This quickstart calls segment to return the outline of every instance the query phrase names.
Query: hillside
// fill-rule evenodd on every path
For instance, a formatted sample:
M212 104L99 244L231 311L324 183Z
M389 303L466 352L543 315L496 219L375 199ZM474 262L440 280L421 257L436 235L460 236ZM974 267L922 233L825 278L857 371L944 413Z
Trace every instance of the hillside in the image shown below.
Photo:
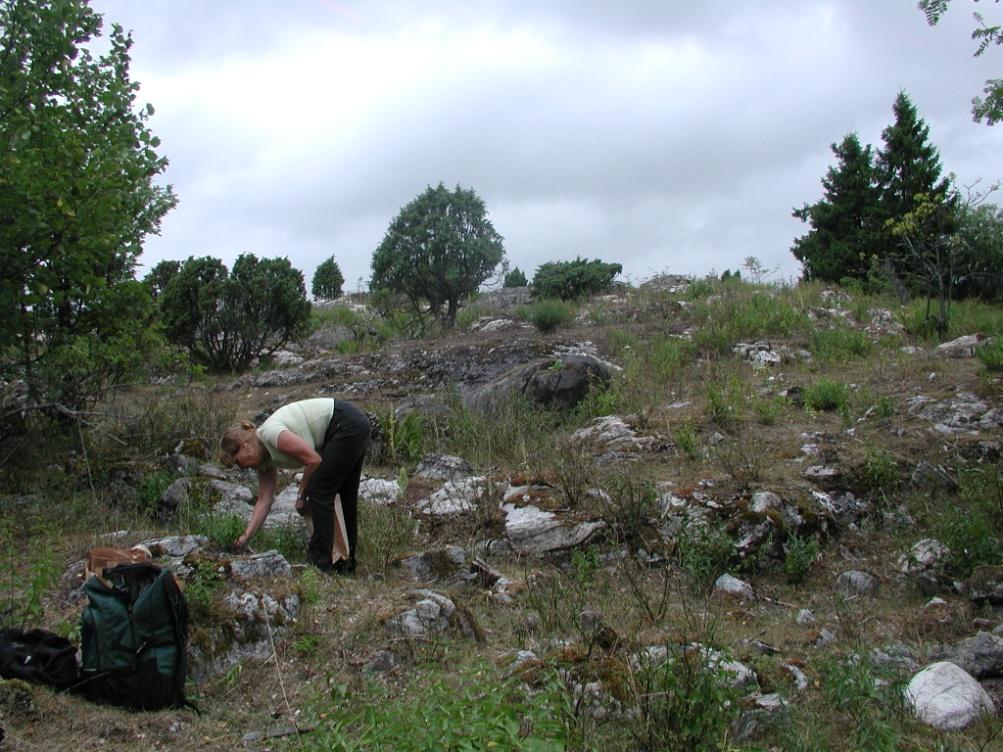
M999 719L987 715L958 731L941 731L916 716L904 690L928 665L948 661L964 668L974 702L1003 708L1003 492L1000 479L1003 309L956 302L949 337L943 344L924 334L922 300L907 306L854 291L705 280L665 280L590 300L546 335L530 323L541 311L484 297L461 311L457 331L417 340L378 336L362 314L320 315L315 336L248 374L132 386L60 430L10 437L0 449L0 614L78 638L83 558L90 546L146 544L184 578L192 617L190 692L202 710L130 713L36 687L0 683L0 750L462 749L1003 750ZM231 551L253 499L254 475L216 463L219 434L234 419L260 419L284 403L310 395L347 399L369 411L380 424L361 488L359 571L353 576L327 576L306 565L303 531L286 493L249 555Z

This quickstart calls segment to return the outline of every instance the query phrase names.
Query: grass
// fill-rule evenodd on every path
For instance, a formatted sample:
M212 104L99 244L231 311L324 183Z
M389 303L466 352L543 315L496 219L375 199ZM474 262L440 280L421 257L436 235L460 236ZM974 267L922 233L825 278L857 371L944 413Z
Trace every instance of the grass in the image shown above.
M897 345L934 343L909 331L891 346L860 331L872 308L898 305L853 291L848 301L825 299L818 284L792 288L698 279L683 293L627 293L627 301L593 309L592 325L568 320L551 339L527 330L490 336L527 338L527 352L544 352L552 339L590 339L622 370L571 413L542 410L514 397L488 415L466 409L454 392L448 399L379 369L392 343L371 338L338 360L366 367L390 386L352 398L376 413L419 396L432 402L424 420L392 420L390 453L366 462L367 475L400 479L406 498L391 505L360 504L359 570L355 577L330 577L307 566L300 529L262 531L255 548L279 548L296 567L289 581L251 585L297 592L304 607L268 660L248 660L192 689L204 713L125 714L36 688L33 698L46 722L4 717L7 736L26 749L111 747L131 752L162 746L187 752L238 749L245 734L295 724L313 731L261 744L273 749L601 749L608 752L648 749L762 750L968 752L1000 745L982 725L948 736L933 732L911 717L898 700L903 676L870 663L870 650L903 641L920 657L933 643L970 637L979 610L956 594L944 593L950 615L939 622L908 582L850 602L836 598L828 585L848 566L840 552L852 551L854 567L889 572L897 555L922 537L937 537L952 549L947 575L964 580L978 564L1002 563L1003 495L997 466L980 445L1000 439L998 430L938 438L908 407L916 393L941 399L969 390L995 405L1001 394L988 362L899 355ZM127 542L169 533L200 532L211 537L213 557L228 557L242 520L211 515L201 479L194 476L191 508L172 521L153 515L163 489L180 475L172 455L181 441L199 462L211 461L221 427L280 398L274 391L216 389L229 382L208 377L185 387L123 389L84 422L4 441L0 477L0 615L74 636L80 621L63 574L109 531L128 530ZM587 545L538 557L498 555L481 544L506 538L500 496L509 484L534 484L531 501L564 523L605 522ZM489 479L491 490L471 515L433 519L414 507L439 484L410 477L415 459L425 451L458 454ZM707 665L697 644L720 650L756 670L761 692L780 692L789 704L752 738L736 738L732 722L748 708ZM845 474L842 483L879 511L850 528L819 514L800 448L808 443ZM509 581L503 589L481 581L415 583L395 562L407 554L458 545ZM388 633L383 623L413 603L418 587L447 594L481 631L468 637L455 622L442 633L409 640ZM570 444L569 434L600 415L621 415L656 447L607 465L598 448ZM195 629L214 629L223 582L209 557L186 582ZM811 350L813 359L756 371L732 355L735 341L755 339ZM931 495L908 482L920 459L947 466L961 490ZM760 489L773 491L806 519L803 527L747 511L750 495ZM1000 332L1000 309L956 304L952 331ZM725 571L740 576L768 599L739 603L710 594L714 580ZM662 502L669 494L709 523L691 522L669 537ZM735 545L756 525L773 523L771 544L740 560ZM849 308L850 323L820 329L807 318L811 308ZM783 664L789 661L804 670L810 685L798 691ZM795 623L800 607L816 613L817 627ZM354 323L345 311L328 314L323 326ZM749 639L781 647L779 655L760 655ZM821 627L838 634L828 648L814 644ZM659 648L665 661L639 662L648 649ZM370 668L379 655L392 657L389 670ZM895 523L901 505L909 506L909 524ZM311 395L317 384L281 396ZM516 669L516 651L534 653ZM432 350L441 344L430 335L420 346ZM474 301L460 316L483 313Z

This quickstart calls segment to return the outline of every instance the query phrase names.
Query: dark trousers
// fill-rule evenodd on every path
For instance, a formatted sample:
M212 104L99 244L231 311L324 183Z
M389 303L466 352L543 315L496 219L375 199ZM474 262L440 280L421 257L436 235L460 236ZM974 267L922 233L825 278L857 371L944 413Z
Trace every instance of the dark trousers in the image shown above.
M357 541L357 521L358 493L364 457L370 441L370 422L365 413L349 403L335 399L334 414L325 435L323 447L319 450L322 460L310 481L307 491L307 499L312 515L314 531L310 541L308 551L310 560L321 569L331 569L336 521L335 510L335 497L340 495L350 554L350 562L354 565Z

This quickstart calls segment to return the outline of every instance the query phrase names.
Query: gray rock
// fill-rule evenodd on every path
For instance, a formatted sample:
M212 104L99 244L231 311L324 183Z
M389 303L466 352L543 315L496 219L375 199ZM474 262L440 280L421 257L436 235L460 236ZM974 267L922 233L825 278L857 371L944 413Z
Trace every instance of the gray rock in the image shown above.
M416 596L420 598L413 607L398 614L387 621L385 625L390 632L411 639L422 638L443 632L448 628L450 621L456 611L456 607L452 600L441 594L425 590L415 591Z
M221 497L219 504L229 507L235 507L241 504L248 505L252 505L254 501L254 495L250 489L245 486L221 480L211 480L209 484L209 488Z
M403 558L399 563L408 573L414 581L422 583L448 582L460 580L469 572L464 551L460 546L449 545L444 548L420 553Z
M975 569L970 577L964 584L964 592L971 600L980 603L988 602L994 605L1003 605L1003 565L983 565Z
M364 666L364 670L370 673L383 674L389 673L396 669L398 665L398 661L395 655L392 651L385 649L381 649L376 652Z
M927 667L914 676L903 693L907 702L921 721L942 731L960 730L974 723L982 713L995 714L995 706L991 698L975 679L961 668L950 662L938 662Z
M898 562L899 570L905 574L917 574L928 570L941 571L948 561L951 555L951 551L946 545L935 539L922 539L913 545L908 553L899 558Z
M473 469L469 462L460 457L441 454L428 454L423 457L419 463L414 474L416 477L428 480L439 481L457 480L472 475Z
M973 357L983 338L981 334L972 334L963 336L951 341L940 344L935 349L936 354L943 357L956 358L962 358Z
M723 574L715 581L713 591L716 594L748 601L756 600L756 595L751 585L728 574Z
M977 679L1003 676L1003 638L987 632L979 632L975 636L964 639L952 645L940 645L931 650L930 659L936 661L949 661L963 669Z
M192 482L190 478L183 477L174 480L163 493L160 499L159 506L162 511L168 515L172 515L176 513L178 509L187 503L190 497Z
M534 506L518 507L511 504L505 504L501 507L506 514L505 532L511 546L518 554L539 554L572 548L583 544L592 538L595 533L606 526L603 521L592 522L570 523L559 519L554 513L543 511Z
M896 643L886 646L882 649L871 650L870 657L872 664L878 667L913 673L918 670L919 665L912 651L902 643Z
M295 594L276 596L261 591L239 590L225 594L220 605L222 612L228 616L228 622L225 628L216 630L206 637L211 643L195 642L189 649L189 672L193 679L199 681L224 674L234 666L249 660L265 660L272 655L273 645L282 641L299 614L300 602Z
M841 573L837 579L837 587L843 594L848 596L863 595L872 595L877 592L880 582L876 576L868 572L857 570L852 570Z
M814 625L817 621L812 611L808 609L800 609L796 617L796 623L803 626Z
M179 558L184 557L205 547L209 541L207 537L200 535L196 536L173 536L161 538L150 539L140 542L149 549L153 557L164 557Z
M390 480L379 478L366 478L360 482L359 491L359 498L370 503L384 506L395 503L404 497L399 484L396 480Z
M931 488L940 489L955 493L959 490L958 483L942 465L938 465L925 461L920 461L911 475L911 483L915 486L922 488Z
M417 506L423 513L435 516L449 516L473 511L488 489L488 480L484 477L470 477L451 481L446 481L443 486L429 497L419 502Z
M468 407L475 409L489 411L501 404L514 393L538 405L568 409L574 407L586 396L593 385L605 385L610 381L611 375L609 368L596 358L570 355L563 359L538 359L510 370L493 381L468 393L464 400Z
M638 453L658 449L659 441L653 437L639 437L636 433L622 418L615 416L604 416L595 419L586 427L576 431L570 438L572 444L588 444L602 451L616 453Z
M291 576L292 568L286 559L275 549L232 560L230 566L231 576L236 579L247 579L257 577L270 577Z

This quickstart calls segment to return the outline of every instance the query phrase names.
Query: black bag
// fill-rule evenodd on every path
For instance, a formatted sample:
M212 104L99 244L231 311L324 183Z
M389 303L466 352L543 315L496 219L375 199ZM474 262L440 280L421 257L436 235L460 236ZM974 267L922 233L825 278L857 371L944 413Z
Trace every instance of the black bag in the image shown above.
M50 632L38 629L25 632L18 629L0 630L0 676L7 679L15 678L48 685L60 690L70 689L77 683L79 676L75 646L66 639Z
M82 614L82 673L81 692L92 701L146 710L187 705L184 690L187 673L186 649L188 621L187 605L171 571L148 563L121 564L103 572L103 580L93 575L83 586L90 602Z

